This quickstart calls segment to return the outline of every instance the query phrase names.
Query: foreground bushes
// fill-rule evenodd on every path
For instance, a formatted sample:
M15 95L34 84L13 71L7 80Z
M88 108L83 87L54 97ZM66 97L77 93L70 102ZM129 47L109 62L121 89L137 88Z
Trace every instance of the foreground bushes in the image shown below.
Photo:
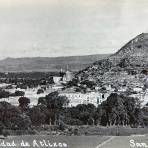
M6 102L0 102L0 121L2 128L15 129L13 130L20 129L29 129L30 125L31 127L31 122L30 118L26 115L21 113L21 112L18 107L13 106L10 104Z

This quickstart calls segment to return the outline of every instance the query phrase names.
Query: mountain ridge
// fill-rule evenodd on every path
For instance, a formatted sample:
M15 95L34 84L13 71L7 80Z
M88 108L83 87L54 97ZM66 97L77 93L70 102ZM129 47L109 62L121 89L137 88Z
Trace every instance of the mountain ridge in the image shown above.
M69 68L69 69L74 71L78 71L85 68L86 67L91 64L95 61L99 59L102 59L108 56L108 54L97 54L95 55L78 56L74 56L56 57L32 57L14 58L9 58L11 57L1 60L0 61L0 71L3 72L33 72L50 71L60 71L60 69L65 69Z

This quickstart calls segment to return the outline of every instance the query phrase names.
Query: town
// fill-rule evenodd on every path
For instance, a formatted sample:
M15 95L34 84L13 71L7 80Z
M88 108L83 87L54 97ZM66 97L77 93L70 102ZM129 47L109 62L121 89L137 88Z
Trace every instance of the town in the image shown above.
M68 88L64 89L65 85L72 81L73 77L74 76L72 72L68 71L62 72L60 71L58 75L60 76L49 76L49 78L46 78L46 81L43 77L41 80L34 80L38 82L39 83L30 87L30 83L35 83L30 81L34 81L33 80L29 80L28 85L23 83L24 82L24 78L18 78L17 80L12 78L1 78L1 82L0 87L1 91L0 98L1 96L0 102L5 101L10 103L13 105L18 106L18 101L19 97L23 96L29 98L30 100L30 105L31 107L35 105L37 105L38 101L39 98L47 95L52 92L57 91L58 91L60 96L66 96L70 102L69 103L68 105L69 107L76 106L79 104L88 104L90 103L95 105L96 106L97 106L107 99L107 98L111 93L112 91L110 86L109 86L104 90L97 90L97 88L94 90L87 90L85 93L80 91L79 92L75 91L75 88ZM8 94L8 95L5 94L9 93Z
M103 85L101 87L99 86L95 86L94 89L90 89L85 83L84 87L86 88L85 92L81 90L83 89L77 90L79 88L76 88L82 84L78 84L78 86L73 86L69 88L65 87L68 84L72 81L74 77L74 73L72 71L68 70L60 70L56 75L47 77L47 78L42 77L42 78L34 80L29 79L28 84L27 83L24 78L19 77L17 78L18 79L9 77L10 78L2 77L0 79L1 82L0 87L0 97L1 97L0 101L5 101L10 103L13 105L18 106L18 101L19 97L23 96L29 98L30 100L30 106L32 107L38 104L38 99L47 95L52 92L57 91L58 91L60 96L65 96L68 98L69 102L68 107L71 107L76 106L79 104L92 104L96 106L96 107L104 101L109 97L111 93L125 94L131 97L138 98L141 103L142 107L145 106L148 102L148 78L147 74L143 74L131 75L126 72L119 72L121 73L116 76L116 81L115 79L113 84L113 77L108 77L107 81L105 80ZM121 75L122 79L118 81L118 75ZM109 73L108 71L108 75L116 75L116 73ZM134 78L137 77L137 79ZM137 80L139 81L134 81Z

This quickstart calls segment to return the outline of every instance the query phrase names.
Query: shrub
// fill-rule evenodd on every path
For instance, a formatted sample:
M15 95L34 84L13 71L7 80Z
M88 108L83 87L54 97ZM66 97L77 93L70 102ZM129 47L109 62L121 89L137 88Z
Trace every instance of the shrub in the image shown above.
M14 93L10 96L24 96L25 94L25 92L24 91L20 91L16 90L15 93Z
M38 89L37 94L45 93L44 92L44 90L42 89Z
M9 98L10 94L10 92L4 90L0 90L0 98Z

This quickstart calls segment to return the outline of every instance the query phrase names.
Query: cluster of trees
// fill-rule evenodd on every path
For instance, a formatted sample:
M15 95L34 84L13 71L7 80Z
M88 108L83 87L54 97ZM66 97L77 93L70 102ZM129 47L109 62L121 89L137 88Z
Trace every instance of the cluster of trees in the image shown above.
M11 93L8 91L1 89L0 92L0 99L3 98L8 98L12 96L13 97L20 96L24 96L26 94L24 93L26 92L17 90L13 93Z
M67 108L65 108L62 110L61 117L66 124L71 125L96 125L98 124L99 114L96 107L92 104L80 104L75 107Z
M0 73L0 77L2 78L11 79L22 79L20 78L24 79L31 78L32 79L36 79L49 78L51 76L58 76L59 74L59 72L16 72L18 73L14 72L10 72L8 73ZM1 79L0 82L4 82L4 79Z
M18 101L20 106L16 107L6 102L0 102L0 123L5 127L15 129L27 129L31 127L31 125L38 126L45 124L54 125L59 125L63 124L68 125L99 125L106 126L129 125L132 127L144 126L144 122L145 122L144 118L143 111L140 107L140 103L138 99L126 97L118 94L114 93L109 96L107 100L97 107L92 104L80 104L75 107L67 107L68 103L69 103L68 99L64 96L60 96L57 92L52 92L44 97L38 98L38 105L31 108L29 108L30 99L25 97L20 97Z
M114 93L110 95L107 100L97 107L91 104L86 105L84 104L79 105L75 107L69 108L64 109L63 114L64 118L64 122L65 120L67 124L86 125L93 125L112 126L116 126L120 125L124 126L128 125L132 127L144 126L143 113L141 108L140 107L140 103L138 99L130 97L127 97Z
M101 124L105 126L108 125L129 125L132 127L143 126L143 113L140 107L140 103L139 99L131 97L125 97L121 95L119 95L115 93L114 93L110 95L106 101L101 104L99 108L101 115Z
M32 123L36 125L45 124L53 124L51 125L59 124L60 122L64 123L68 125L96 125L109 126L116 125L114 126L121 125L130 125L131 127L144 126L143 113L141 108L140 107L140 103L138 99L137 98L127 97L113 93L109 96L107 100L97 107L92 104L80 104L75 107L67 107L68 101L68 99L64 96L59 96L58 92L53 92L48 95L44 97L39 98L38 103L38 105L30 109L30 115Z
M10 92L4 90L0 90L0 99L3 98L8 98L10 96Z
M56 92L53 92L49 94L44 97L39 98L38 101L38 105L40 106L44 106L42 107L46 108L46 113L48 116L48 123L51 124L58 124L59 120L58 122L59 118L60 112L62 109L62 108L67 106L69 102L67 97L63 96L59 96L59 93L55 91Z
M5 77L4 79L0 79L1 84L2 83L6 83L11 85L7 85L9 86L4 89L8 89L12 87L12 86L11 84L17 85L15 86L18 88L25 89L30 88L34 88L40 85L45 85L52 84L54 83L53 78L53 76L48 74L43 73L43 75L41 72L41 75L32 77L33 76L29 77L31 75L28 75L28 77L26 72L26 76L22 74L22 76L20 73L20 77L11 77L9 78ZM47 75L44 77L42 76Z
M25 130L29 128L30 126L31 128L31 121L29 117L30 116L24 115L26 114L21 113L20 109L17 107L13 106L10 104L6 102L0 102L0 130L5 129L15 129L13 130L20 129Z
M19 98L19 105L20 106L16 107L20 112L20 114L25 115L29 118L33 126L34 125L38 125L38 126L43 124L56 125L60 123L60 118L61 110L65 107L66 107L69 102L67 98L68 97L63 96L59 96L59 93L57 92L52 92L44 97L40 97L38 100L38 105L31 108L29 107L30 101L30 99L26 97L23 96ZM9 111L8 112L9 114Z

